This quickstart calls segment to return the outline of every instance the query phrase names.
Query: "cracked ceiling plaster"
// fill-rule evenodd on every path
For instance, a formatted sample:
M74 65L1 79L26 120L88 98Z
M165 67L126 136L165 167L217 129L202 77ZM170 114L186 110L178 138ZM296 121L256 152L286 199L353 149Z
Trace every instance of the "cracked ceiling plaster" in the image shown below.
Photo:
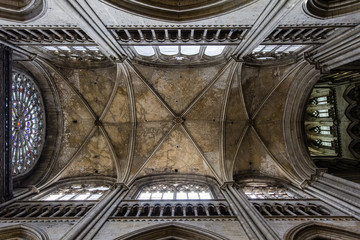
M90 69L61 69L52 73L59 93L64 120L64 134L59 157L51 175L53 180L77 176L97 175L115 177L120 182L129 183L142 176L154 174L194 174L211 176L221 183L243 176L255 175L283 178L294 174L285 154L285 144L282 131L283 110L289 86L295 75L298 68L296 64L274 67L255 67L230 60L222 64L194 68L184 67L173 69L135 64L127 61L108 68Z

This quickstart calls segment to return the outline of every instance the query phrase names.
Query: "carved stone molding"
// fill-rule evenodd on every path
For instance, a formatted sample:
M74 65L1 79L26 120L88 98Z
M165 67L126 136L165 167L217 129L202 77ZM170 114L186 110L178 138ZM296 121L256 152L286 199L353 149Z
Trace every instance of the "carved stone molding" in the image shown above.
M235 1L229 0L218 1L212 0L200 0L166 1L154 0L150 1L144 0L125 0L121 1L113 0L102 0L106 3L116 8L119 8L132 13L143 16L152 18L168 20L173 21L186 21L196 19L201 19L220 14L234 10L247 5L256 1L252 0L239 0Z
M360 10L360 2L357 0L309 0L304 3L303 7L305 12L311 16L317 18L324 19L329 18L333 18L338 16L343 15L354 13Z
M41 17L46 11L47 7L47 3L46 0L32 0L34 1L18 0L13 1L5 0L0 0L0 18L16 21L25 22Z

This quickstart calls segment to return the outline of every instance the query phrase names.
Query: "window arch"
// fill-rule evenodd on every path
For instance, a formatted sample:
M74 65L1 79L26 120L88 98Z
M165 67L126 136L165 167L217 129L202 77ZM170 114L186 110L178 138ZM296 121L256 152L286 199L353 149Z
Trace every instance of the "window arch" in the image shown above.
M36 228L34 226L30 226L22 224L18 224L16 225L8 226L0 228L0 239L7 239L12 240L16 239L21 240L46 240L50 239L48 236L42 229Z
M257 183L250 183L243 186L242 185L242 190L249 199L297 199L302 197L296 192L281 184L277 184Z
M126 240L130 239L135 240L140 240L144 239L148 240L155 239L188 239L211 240L216 240L227 239L217 234L206 229L196 228L196 229L190 226L184 224L176 223L167 223L163 224L145 228L129 233L118 238L115 240L122 239Z
M22 72L15 70L14 69L12 77L12 155L12 166L13 175L25 174L31 170L37 162L41 153L43 147L45 135L45 117L43 100L40 91L33 78Z
M346 230L333 225L318 223L310 222L308 223L301 224L291 229L284 234L284 239L289 240L303 240L322 239L327 240L336 239L351 240L355 240L360 238L360 232L354 232Z
M99 184L93 183L83 184L77 183L79 184L72 184L59 187L52 191L42 196L36 198L40 200L47 201L73 201L71 200L80 201L85 201L83 200L93 201L98 200L110 190L110 186L105 184Z
M143 187L137 197L138 200L200 200L213 199L210 188L206 185L197 184L189 183L182 183L170 182L168 183L159 183L147 185Z

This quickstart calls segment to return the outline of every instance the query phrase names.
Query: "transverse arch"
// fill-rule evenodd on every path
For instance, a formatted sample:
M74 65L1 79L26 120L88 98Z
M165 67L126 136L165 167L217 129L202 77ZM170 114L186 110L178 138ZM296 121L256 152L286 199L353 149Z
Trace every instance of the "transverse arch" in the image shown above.
M167 239L190 240L227 240L227 239L217 234L204 229L196 228L184 224L174 223L165 223L167 224L158 225L141 229L135 231L117 238L114 240L146 240Z

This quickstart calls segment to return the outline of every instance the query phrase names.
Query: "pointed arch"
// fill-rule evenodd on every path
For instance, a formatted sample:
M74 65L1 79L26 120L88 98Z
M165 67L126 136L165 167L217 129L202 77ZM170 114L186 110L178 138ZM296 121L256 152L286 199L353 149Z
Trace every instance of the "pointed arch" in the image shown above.
M174 239L189 240L193 239L206 240L226 240L228 239L217 234L207 230L196 227L190 226L185 224L175 223L166 223L164 224L158 225L150 227L140 229L117 238L115 240L144 240L167 239Z
M16 238L16 239L37 240L46 240L50 239L47 234L46 232L45 232L41 229L33 226L21 224L17 224L17 225L8 226L0 228L0 239L4 239L4 240L8 239L12 239Z
M345 231L344 227L340 227L328 224L319 223L311 222L307 222L309 223L304 223L297 226L287 231L284 236L284 240L312 240L320 238L323 239L327 239L331 240L332 239L355 240L360 239L360 233L351 231L347 229Z

